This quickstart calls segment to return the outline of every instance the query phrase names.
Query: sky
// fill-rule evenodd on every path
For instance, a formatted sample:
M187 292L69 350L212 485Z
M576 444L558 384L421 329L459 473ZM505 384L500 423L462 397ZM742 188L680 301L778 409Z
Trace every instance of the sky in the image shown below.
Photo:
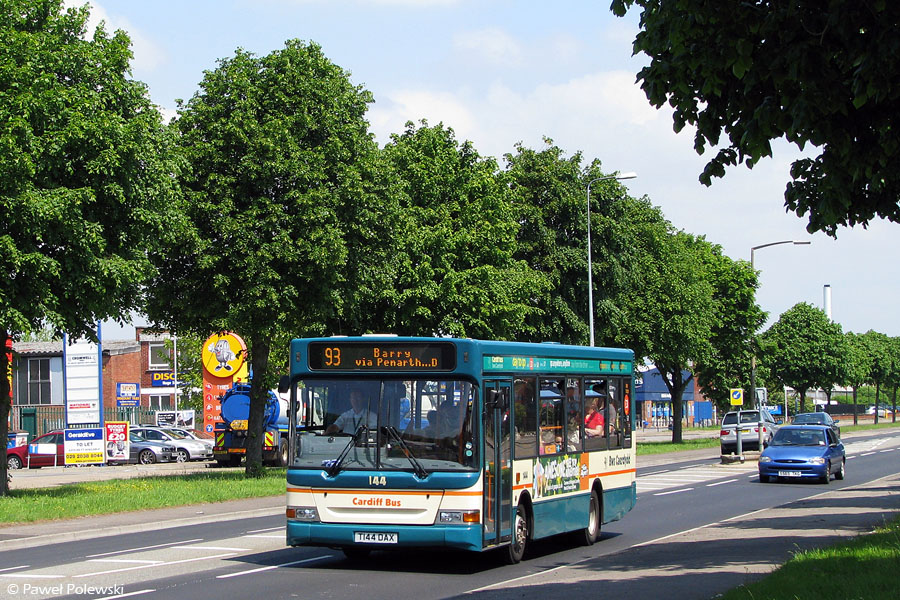
M636 82L636 73L649 59L631 52L640 17L636 9L621 19L609 12L609 0L155 0L92 0L93 21L105 20L108 30L124 29L133 41L132 77L147 84L152 101L169 117L177 113L177 99L188 100L196 91L205 71L216 69L218 59L231 57L238 47L262 56L283 47L288 38L318 43L328 58L351 74L351 81L368 89L376 99L367 115L373 135L383 145L409 121L442 124L453 129L458 140L470 140L480 155L501 158L518 144L540 150L548 137L569 155L582 152L585 164L599 158L604 172L637 172L637 178L623 182L632 196L649 198L676 227L720 245L730 258L750 261L752 247L784 240L810 241L810 245L780 245L755 251L755 266L761 273L757 301L769 315L767 326L799 301L822 308L824 285L831 286L833 319L847 331L861 333L871 329L893 336L900 336L900 312L894 306L900 287L897 265L900 225L876 220L868 228L840 229L836 240L821 233L807 234L806 220L784 210L784 195L791 162L803 154L784 141L773 143L774 154L752 169L733 167L709 188L697 180L708 157L695 154L691 129L674 134L670 110L652 108ZM68 6L85 4L84 0L65 0Z

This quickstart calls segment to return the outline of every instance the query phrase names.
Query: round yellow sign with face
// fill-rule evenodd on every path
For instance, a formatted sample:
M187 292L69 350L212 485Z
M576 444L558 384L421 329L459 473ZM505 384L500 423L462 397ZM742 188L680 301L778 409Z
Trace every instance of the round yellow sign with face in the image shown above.
M213 334L204 342L202 350L202 362L205 369L209 374L218 377L228 377L237 373L243 365L246 359L247 349L243 340L235 334L230 332Z

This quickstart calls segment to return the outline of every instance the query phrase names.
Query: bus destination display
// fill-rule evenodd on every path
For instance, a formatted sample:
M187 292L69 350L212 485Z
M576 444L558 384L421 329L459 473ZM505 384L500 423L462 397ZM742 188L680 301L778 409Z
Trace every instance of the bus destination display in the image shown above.
M456 349L452 343L436 342L432 343L374 342L314 342L309 344L309 370L362 371L420 371L424 370L451 371L456 367Z

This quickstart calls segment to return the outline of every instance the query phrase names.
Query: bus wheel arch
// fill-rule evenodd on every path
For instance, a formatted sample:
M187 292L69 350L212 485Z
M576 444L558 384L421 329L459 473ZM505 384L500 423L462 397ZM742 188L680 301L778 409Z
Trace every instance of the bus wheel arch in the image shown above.
M597 479L591 489L591 494L589 502L589 506L588 523L586 527L576 533L580 542L586 546L592 545L600 539L603 520L603 499L602 486Z
M512 530L512 539L509 545L504 550L504 561L508 564L516 564L520 562L524 556L527 548L528 543L532 537L532 532L533 514L530 496L523 494L520 498L513 515Z

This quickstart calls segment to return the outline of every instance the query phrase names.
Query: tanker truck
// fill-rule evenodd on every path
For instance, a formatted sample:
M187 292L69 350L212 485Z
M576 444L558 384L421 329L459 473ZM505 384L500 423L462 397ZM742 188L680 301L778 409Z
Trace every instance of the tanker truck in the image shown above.
M215 424L214 432L215 436L214 457L220 466L238 466L247 451L250 401L250 385L246 383L236 383L221 398L221 414L223 421ZM270 466L286 466L288 457L288 435L289 423L287 413L288 401L279 397L275 391L269 391L264 412L263 461Z

